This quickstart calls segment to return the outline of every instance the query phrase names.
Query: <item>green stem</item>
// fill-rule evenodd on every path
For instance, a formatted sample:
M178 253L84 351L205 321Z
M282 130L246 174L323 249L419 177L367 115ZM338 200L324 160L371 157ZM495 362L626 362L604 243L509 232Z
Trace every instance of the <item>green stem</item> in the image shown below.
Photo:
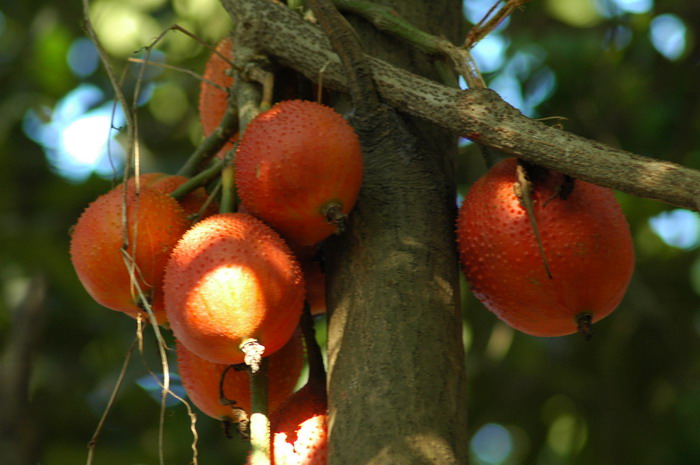
M398 15L392 8L362 0L332 0L336 7L341 10L351 12L361 16L371 22L374 26L395 36L407 42L413 47L430 55L441 55L448 58L458 73L464 77L470 88L480 88L485 87L479 71L467 50L456 46L447 40L433 35L419 29ZM446 70L438 66L437 71L444 84L455 87L453 78L447 75Z
M178 200L182 198L199 187L204 185L220 173L224 165L224 160L216 160L211 166L200 172L181 185L170 194L170 196Z
M309 304L305 303L300 323L305 342L309 367L309 382L313 382L325 387L326 383L326 373L322 353L315 336L315 328L313 318L311 314Z
M228 213L236 211L237 207L237 201L234 166L230 163L221 171L222 191L220 209L220 213Z
M259 369L255 372L249 370L250 381L251 399L250 433L252 450L251 453L251 465L270 465L270 427L267 409L268 405L268 387L267 364L267 358L262 358Z
M333 0L333 2L338 9L354 13L359 15L370 21L378 29L383 30L410 43L415 47L429 54L440 54L444 53L446 44L452 45L447 41L420 30L396 14L395 10L387 6L381 5L366 1L358 0Z
M190 156L180 169L177 174L190 177L196 172L199 166L208 159L215 155L234 135L238 128L238 117L237 113L233 107L229 106L226 111L219 126L206 138L202 142Z

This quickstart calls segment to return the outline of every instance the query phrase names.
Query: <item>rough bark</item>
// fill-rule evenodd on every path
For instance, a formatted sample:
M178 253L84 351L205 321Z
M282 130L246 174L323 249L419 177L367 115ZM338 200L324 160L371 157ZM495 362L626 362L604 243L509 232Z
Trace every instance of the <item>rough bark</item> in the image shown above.
M463 91L445 86L401 69L375 57L368 57L379 92L384 101L401 111L425 119L484 145L584 180L632 194L695 210L700 210L700 172L671 163L640 156L557 129L527 118L487 88ZM222 1L234 17L246 18L239 25L259 47L260 51L274 56L283 64L295 69L313 80L318 80L319 72L323 68L324 86L347 92L347 81L338 58L333 52L326 38L320 30L283 6L267 0Z

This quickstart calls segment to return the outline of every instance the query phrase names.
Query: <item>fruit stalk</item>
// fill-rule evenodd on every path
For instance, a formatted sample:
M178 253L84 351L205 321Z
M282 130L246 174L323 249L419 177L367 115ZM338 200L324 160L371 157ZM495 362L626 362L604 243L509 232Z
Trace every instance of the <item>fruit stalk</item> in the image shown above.
M202 141L176 174L189 177L193 175L201 164L216 154L235 134L238 122L238 115L233 109L228 108L218 128L214 131Z
M251 455L251 465L270 465L270 424L268 416L268 387L267 358L262 358L258 371L249 370L251 395L251 406L250 429L251 444L252 448Z
M307 359L309 366L309 381L314 381L317 386L326 386L326 376L323 358L320 348L315 337L315 328L313 319L308 302L306 302L302 314L300 322L301 327L306 347L307 355Z

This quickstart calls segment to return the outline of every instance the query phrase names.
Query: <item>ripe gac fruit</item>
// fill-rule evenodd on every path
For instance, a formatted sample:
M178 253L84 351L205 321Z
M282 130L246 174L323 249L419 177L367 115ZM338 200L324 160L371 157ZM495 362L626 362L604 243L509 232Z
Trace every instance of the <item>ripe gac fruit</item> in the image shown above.
M463 270L474 294L485 306L513 328L534 336L559 336L587 330L587 326L605 317L615 309L624 295L634 269L634 254L629 227L611 190L576 179L572 192L567 196L561 196L558 189L565 183L565 176L549 170L543 179L535 181L532 196L534 214L551 274L549 278L528 216L515 193L517 159L509 158L497 164L471 187L460 209L457 221L458 246Z
M248 125L236 153L235 162L236 183L241 200L252 213L276 229L295 246L304 246L317 243L337 231L338 225L328 221L334 216L344 218L355 204L362 181L362 157L360 143L353 129L342 116L329 107L309 101L287 100L260 114Z
M217 53L212 53L206 63L202 81L200 83L200 90L198 107L203 133L207 137L219 126L229 104L228 93L206 81L211 81L226 89L230 89L234 81L232 76L226 72L231 68L229 62L233 60L232 47L232 42L230 38L224 38L217 43L215 49ZM237 132L231 140L224 145L216 155L222 159L226 153L233 148L233 144L238 137ZM229 60L227 61L221 57L219 53Z
M204 359L194 354L177 340L176 344L179 372L184 387L190 399L202 412L215 419L235 422L238 418L233 409L238 407L250 414L251 395L250 390L250 378L247 372L227 369L230 365L217 364ZM274 410L287 398L291 395L297 382L304 364L304 351L301 333L297 331L287 344L269 357L267 372L269 377L268 410ZM235 401L235 405L224 405L221 401L220 380L225 370L226 372L222 388L225 400Z
M111 309L124 312L134 317L143 312L139 305L139 296L134 285L138 284L145 294L151 298L151 304L159 323L165 322L162 288L163 275L170 252L190 224L183 209L172 197L142 185L137 198L134 185L128 183L126 197L126 215L129 244L127 251L134 260L136 268L132 276L128 271L121 250L124 238L122 219L122 203L124 199L124 188L122 184L99 197L86 208L72 230L70 249L71 259L79 279L90 295L100 304Z
M224 213L211 216L197 223L186 232L173 251L167 266L164 284L165 301L168 318L175 337L200 357L221 364L238 364L245 360L240 345L253 338L265 347L265 355L271 355L289 340L299 322L304 298L304 283L298 262L283 239L267 225L250 215L241 213Z

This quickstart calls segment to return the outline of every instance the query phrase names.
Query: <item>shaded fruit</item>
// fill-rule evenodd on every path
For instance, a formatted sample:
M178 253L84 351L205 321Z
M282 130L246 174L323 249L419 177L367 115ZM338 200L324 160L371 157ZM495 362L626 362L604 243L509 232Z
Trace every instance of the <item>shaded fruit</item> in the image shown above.
M178 341L176 347L180 377L190 400L203 412L213 418L220 420L234 421L238 418L233 410L234 406L222 404L220 397L220 379L228 365L213 363L194 354ZM300 331L296 332L287 344L269 357L267 372L269 377L268 408L272 411L291 395L300 375L304 362L304 350ZM250 381L248 372L228 369L224 378L223 391L225 398L236 402L235 407L243 409L250 414Z
M460 208L457 224L458 245L463 270L475 296L502 320L514 328L535 336L559 336L573 333L611 313L624 296L634 268L634 253L628 224L610 189L576 180L569 195L559 195L560 188L566 184L563 174L547 170L541 179L535 180L532 196L534 214L551 274L549 278L530 221L515 192L517 159L510 158L498 163L485 175L474 183Z
M300 261L306 287L306 300L309 306L312 315L326 314L326 278L320 262L310 257L304 259L300 257Z
M229 62L233 60L231 39L227 37L217 43L215 50L229 60L225 60L218 53L212 53L206 63L202 81L200 83L200 89L198 107L202 128L204 136L208 136L219 126L229 104L228 93L206 81L211 81L226 89L230 89L233 83L233 77L227 72L230 68ZM233 148L233 144L238 136L237 134L218 151L217 157L222 158L227 152Z
M329 107L309 101L287 100L260 114L247 127L236 154L235 161L236 183L241 200L252 213L276 229L295 246L311 245L324 239L338 229L338 223L329 222L329 217L340 221L354 206L362 181L362 157L360 143L353 129L342 116Z
M173 251L167 266L164 287L167 315L175 337L200 357L222 364L238 364L244 361L241 343L254 338L265 347L265 355L271 355L288 341L298 324L304 300L304 283L298 263L281 237L267 225L250 215L241 213L226 213L211 216L199 222L186 232Z
M128 184L126 198L126 217L129 245L127 250L137 268L130 274L121 251L124 240L122 220L122 203L124 199L124 186L120 185L97 199L87 207L72 230L70 252L72 263L81 282L92 297L100 304L111 309L124 312L135 317L141 312L138 295L134 284L138 283L145 294L150 297L153 309L161 323L165 321L162 290L163 275L170 252L190 224L183 209L174 199L163 193L142 185L137 198L133 184Z

